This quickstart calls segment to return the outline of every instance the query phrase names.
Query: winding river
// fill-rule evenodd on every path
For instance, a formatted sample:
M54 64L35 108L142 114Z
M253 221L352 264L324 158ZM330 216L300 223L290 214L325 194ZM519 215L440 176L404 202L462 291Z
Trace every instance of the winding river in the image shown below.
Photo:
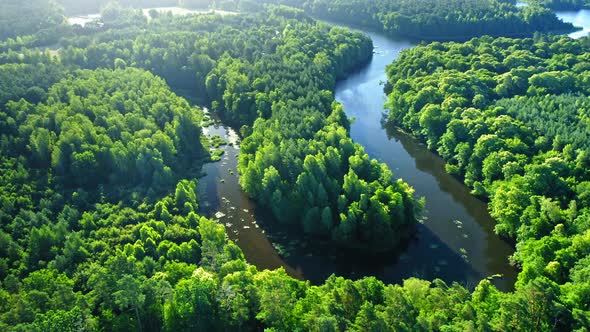
M254 204L239 188L236 166L239 152L239 140L233 131L219 122L208 128L209 134L229 137L232 144L224 147L225 153L222 161L206 165L204 171L207 175L199 181L203 213L226 225L230 238L239 244L248 260L261 269L283 267L293 276L307 279L314 283L323 282L329 275L334 274L354 279L372 275L386 282L397 282L413 276L429 279L439 278L448 282L458 282L470 288L474 286L483 278L498 275L503 277L493 278L493 283L503 290L512 290L517 273L508 263L508 256L512 254L513 248L493 233L494 222L487 211L487 205L470 194L468 188L455 178L447 174L442 160L413 138L396 129L383 127L383 105L385 101L382 83L386 81L385 67L395 59L403 49L415 46L411 41L391 39L376 33L364 32L374 40L375 52L372 62L336 85L335 98L344 105L348 117L354 118L350 133L354 141L360 143L371 157L386 163L393 170L395 178L401 178L415 188L417 196L426 196L425 221L419 225L417 235L399 255L368 257L341 253L327 245L311 241L288 229L282 229L263 211L259 211ZM585 29L570 35L577 39L590 31L590 11L557 12L559 17Z
M367 33L372 39L375 46L375 54L372 61L367 67L338 84L335 98L343 104L348 115L355 119L351 127L351 135L354 140L364 146L367 153L372 157L386 163L393 171L395 176L404 180L414 187L417 195L426 197L426 220L418 229L417 239L410 244L399 262L382 267L381 277L385 279L398 279L420 274L427 279L440 278L446 281L460 281L464 284L471 285L486 277L496 274L503 274L503 278L495 281L500 288L508 290L516 278L516 272L508 263L507 258L512 252L511 246L497 237L493 231L494 222L487 212L487 205L470 194L468 189L458 180L446 173L443 161L416 140L394 128L384 128L382 124L382 108L385 101L382 84L386 80L385 67L394 60L403 49L413 46L410 42L395 40L373 33Z
M213 115L214 124L204 130L207 136L219 135L231 143L220 148L225 151L221 161L205 165L203 171L206 175L199 180L199 193L202 213L224 224L231 239L241 247L247 259L261 269L285 268L289 275L321 284L332 273L354 279L372 275L386 282L397 282L413 276L429 279L439 278L449 282L456 281L472 289L482 278L498 275L493 281L501 290L512 290L517 273L508 263L507 257L513 252L512 247L492 233L494 222L488 214L486 204L472 196L462 183L445 172L443 161L415 139L394 128L387 128L382 125L384 97L382 83L386 81L385 67L398 57L402 50L415 45L410 41L388 38L375 33L364 32L374 40L375 52L372 62L336 85L335 98L344 105L348 117L354 118L350 133L354 141L361 144L370 156L386 163L393 170L395 178L401 178L415 188L417 196L426 197L426 210L423 223L419 224L416 236L398 255L368 257L343 254L330 246L304 237L293 230L280 228L266 212L261 210L241 191L237 170L237 158L239 154L239 138L232 129L224 125ZM575 39L590 33L590 10L572 12L556 12L557 16L584 29L569 35ZM97 18L92 16L74 18L70 23L84 24Z
M305 239L288 229L281 229L264 213L256 210L254 205L239 189L236 167L239 142L232 130L218 123L208 129L209 134L232 138L233 144L225 147L223 161L207 165L203 171L207 174L199 183L202 195L201 202L208 202L203 212L225 224L232 239L240 245L248 259L260 268L285 267L292 275L308 279L315 283L321 282L333 273L353 279L371 275L387 282L397 282L413 276L429 279L439 278L449 282L457 281L471 288L483 278L498 274L504 276L493 280L499 288L509 290L515 282L516 272L508 263L507 257L512 253L512 248L493 233L493 221L488 214L486 204L470 195L469 190L460 182L446 173L443 161L412 138L392 128L384 128L382 124L382 109L385 99L382 83L386 80L385 67L395 59L402 50L414 46L410 41L390 39L374 33L367 33L373 40L375 51L373 59L367 66L337 84L335 96L344 106L348 116L354 119L350 130L353 140L363 145L370 156L386 163L394 172L395 178L402 178L416 189L416 194L427 198L425 221L419 225L416 238L410 242L400 255L368 257L340 253L326 245Z

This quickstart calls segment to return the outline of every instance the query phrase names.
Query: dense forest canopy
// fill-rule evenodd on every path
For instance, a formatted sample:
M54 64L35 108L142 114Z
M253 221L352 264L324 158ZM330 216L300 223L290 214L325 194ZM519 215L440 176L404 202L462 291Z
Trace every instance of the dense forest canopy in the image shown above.
M262 11L264 3L283 4L303 9L309 14L323 19L366 27L392 35L409 37L428 40L439 40L443 39L462 40L481 35L506 36L531 36L534 32L567 31L573 30L573 26L558 19L552 11L539 5L517 8L514 1L506 0L378 0L374 1L360 0L308 0L304 1L288 0L266 0L260 1L242 0L119 0L120 4L137 8L168 6L178 6L201 9L220 9L236 11ZM108 0L77 1L59 0L68 13L95 13L108 4Z
M33 0L24 2L19 0L3 0L0 6L0 41L10 38L15 38L19 36L23 36L39 34L51 34L65 21L61 7L51 0Z
M202 112L174 94L158 75L212 102L214 109L242 129L245 139L239 165L245 191L273 210L280 221L298 224L302 231L332 240L337 245L371 251L392 250L409 232L422 203L414 201L413 190L405 183L393 180L391 170L371 159L347 136L348 121L331 93L337 79L371 57L372 45L366 36L313 21L298 10L274 8L264 15L168 17L128 24L133 11L118 11L105 31L68 39L58 57L30 51L4 53L0 72L6 80L0 112L2 181L1 246L0 270L2 327L20 330L57 330L61 327L116 330L143 329L193 330L197 326L205 330L266 325L284 327L304 323L274 317L274 300L268 297L278 288L297 293L295 300L304 298L309 284L296 281L279 271L259 273L245 262L239 247L227 240L224 227L197 215L196 174L208 156L201 141ZM202 296L190 301L195 288L204 287ZM237 293L234 284L247 287Z
M228 238L224 225L199 215L198 175L204 162L210 160L209 139L203 135L204 114L173 91L187 91L239 130L243 139L238 163L242 188L280 221L340 247L375 255L394 249L411 233L423 204L405 182L393 180L392 170L368 156L349 136L350 123L333 93L336 82L372 58L372 41L364 34L314 21L307 13L396 33L421 25L420 36L442 37L443 28L462 38L465 32L499 34L564 29L548 11L535 6L518 12L511 2L477 1L376 1L280 1L305 10L241 1L181 1L182 6L258 10L262 12L229 16L211 15L176 17L164 13L147 20L140 11L113 3L61 1L68 13L89 10L80 4L102 7L104 25L53 31L50 36L62 38L59 51L45 53L24 48L40 42L39 30L63 25L63 16L52 2L33 1L34 10L46 10L18 22L19 32L0 22L7 39L0 48L0 330L19 331L260 331L435 331L590 330L590 184L588 140L590 40L539 36L534 39L478 38L465 43L431 43L407 51L388 68L389 120L418 136L448 161L447 171L464 178L475 194L489 198L498 234L516 240L518 250L511 259L521 270L515 292L501 293L486 279L470 290L459 285L411 278L398 285L387 285L371 276L354 281L332 276L320 286L294 279L281 270L260 272L246 261L240 248ZM17 2L5 1L0 6L13 9L8 19L14 20ZM153 1L121 1L122 5L151 6Z
M161 76L177 87L195 89L195 94L211 102L212 109L239 128L246 138L242 144L239 168L243 190L271 209L280 222L299 225L308 233L328 238L345 247L365 247L377 251L395 249L414 221L421 204L414 201L412 189L400 182L393 182L390 170L368 157L361 147L350 140L347 132L348 122L340 106L333 104L334 81L372 56L372 44L368 38L360 34L314 22L298 10L279 7L270 11L283 20L254 20L250 17L234 16L212 19L225 23L215 25L210 16L201 19L164 17L149 24L155 33L146 36L136 27L128 29L129 37L108 41L109 35L104 33L105 42L86 45L87 39L72 40L72 45L62 52L62 60L91 69L112 66L114 59L145 68Z
M521 40L483 37L464 43L433 43L406 51L388 68L389 120L423 139L447 161L447 171L463 178L474 194L490 198L490 212L497 222L496 233L517 241L517 251L512 258L522 269L517 281L517 292L526 284L542 281L552 285L558 303L571 311L579 322L588 322L589 306L588 277L588 259L590 252L590 202L587 198L590 178L590 152L588 144L590 134L588 97L590 93L588 63L590 39L573 40L566 37L537 38Z
M314 16L324 19L369 28L395 36L410 37L427 40L465 40L475 36L485 35L500 36L532 36L533 32L566 31L572 30L573 26L558 19L552 11L538 6L529 6L522 8L517 8L514 1L498 0L377 0L373 1L359 0L309 0L305 1L283 0L274 1L301 7Z

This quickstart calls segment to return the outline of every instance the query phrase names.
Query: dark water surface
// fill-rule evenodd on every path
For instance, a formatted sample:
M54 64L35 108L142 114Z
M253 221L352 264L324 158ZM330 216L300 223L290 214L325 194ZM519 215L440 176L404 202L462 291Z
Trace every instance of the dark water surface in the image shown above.
M220 161L207 164L203 167L203 171L206 175L198 181L199 201L201 214L215 219L225 225L229 237L240 246L249 262L255 265L260 269L275 269L283 266L289 274L300 279L304 277L302 273L295 270L283 260L271 243L267 234L261 227L261 221L257 217L255 204L242 190L239 184L237 168L237 159L239 155L239 137L235 131L221 122L214 114L209 114L215 123L204 130L204 134L211 137L217 135L225 139L229 144L221 147L225 152Z
M375 46L375 56L367 67L338 84L335 98L343 104L348 116L355 119L351 127L351 138L363 146L370 156L386 163L393 170L395 178L401 178L416 189L416 195L426 197L426 221L419 227L417 239L410 244L398 263L383 266L379 277L392 282L415 274L427 279L440 278L446 281L458 281L471 286L483 278L498 274L505 276L494 281L501 289L511 289L516 277L516 272L508 263L507 257L513 252L512 246L498 238L493 231L494 222L487 211L487 205L469 194L469 189L458 180L446 173L443 160L427 150L425 146L395 128L384 128L382 122L385 97L382 84L387 79L384 68L394 60L402 50L414 46L408 42L394 40L374 33L367 33L372 39Z

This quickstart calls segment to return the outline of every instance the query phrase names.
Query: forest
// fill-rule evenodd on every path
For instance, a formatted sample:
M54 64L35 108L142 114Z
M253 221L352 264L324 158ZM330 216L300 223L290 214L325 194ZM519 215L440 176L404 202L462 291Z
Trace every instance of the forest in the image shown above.
M588 148L590 128L588 124L589 105L588 64L589 38L573 40L569 38L539 36L535 39L477 38L465 43L435 43L420 46L404 52L387 70L389 78L387 86L389 122L400 126L420 138L447 161L447 171L463 179L475 195L489 199L490 211L497 223L495 229L497 234L515 241L517 250L511 259L521 270L517 283L517 294L527 284L543 281L555 290L556 302L580 322L587 322L590 299L588 291L588 256L590 252L590 203L588 199L590 155Z
M203 113L170 90L166 80L210 100L214 110L242 129L246 138L240 161L244 191L274 210L279 222L300 224L301 231L333 240L335 245L377 252L394 249L409 233L421 206L406 183L392 180L392 172L372 159L347 136L348 120L330 93L337 79L371 56L372 42L361 34L315 22L296 9L274 8L266 15L235 16L163 17L138 26L127 24L133 10L115 11L111 19L115 27L103 32L71 38L57 56L28 50L3 53L0 69L4 85L0 118L2 158L2 212L0 276L2 283L1 327L16 330L60 330L67 328L122 330L139 329L202 330L288 324L257 307L264 296L253 288L272 287L274 282L286 282L303 297L308 283L296 281L282 272L258 272L245 262L239 247L228 241L223 226L197 215L196 180L201 165L209 159L202 131ZM195 309L186 309L195 288L204 286L205 280L211 281L201 299L194 298ZM242 294L232 284L242 284L251 289ZM229 275L237 279L222 286L222 278ZM219 292L227 292L228 300L221 305ZM144 34L143 28L152 28L154 33ZM195 314L202 317L201 323L193 319ZM273 281L263 281L267 273ZM262 278L256 287L253 280Z
M63 9L51 2L46 0L33 0L24 2L17 0L3 0L0 13L0 42L6 43L6 39L10 39L15 43L23 44L22 39L28 39L27 42L31 45L37 46L41 43L51 44L57 42L59 36L63 34L65 29L64 22L65 18L63 14Z
M514 1L504 0L378 0L374 1L356 0L309 0L305 1L285 0L278 0L279 2L300 7L313 16L332 21L363 27L382 32L395 37L410 37L421 40L466 40L472 37L483 35L519 37L532 36L534 32L568 31L573 29L573 26L558 19L553 12L540 6L529 6L522 8L517 8Z
M210 138L202 131L207 120L203 110L180 96L188 93L239 131L242 141L238 163L241 188L280 223L339 248L374 256L392 255L413 232L425 203L404 180L396 180L388 166L373 159L349 135L351 121L334 97L336 82L368 62L373 55L373 43L367 35L317 21L312 15L367 26L393 34L406 32L379 25L386 11L398 18L389 1L286 3L300 8L241 2L182 1L179 6L250 9L239 15L176 16L153 13L149 20L131 6L152 5L153 1L123 1L119 4L85 3L102 8L104 26L65 27L63 13L84 13L78 2L61 0L64 11L47 0L30 1L33 15L12 23L24 9L13 0L0 4L0 83L0 331L534 331L590 330L590 185L588 140L589 40L535 35L534 39L479 37L464 43L426 43L406 51L388 69L389 121L416 135L447 160L447 171L463 179L476 195L489 200L498 235L515 241L517 252L510 258L520 272L515 292L501 292L487 278L469 289L457 283L409 278L398 284L386 284L372 276L353 280L332 276L318 286L289 276L283 269L261 271L247 262L239 246L229 239L224 225L200 214L197 192L203 164L212 160ZM569 29L538 6L518 13L511 3L447 1L448 6L432 6L432 2L399 1L399 12L411 18L402 30L421 25L424 39L446 27L455 35L437 38L463 39L465 30L477 26L476 34L510 35L515 31ZM39 51L34 45L59 40L58 51ZM426 23L434 17L447 17L445 22ZM51 39L40 38L49 28Z
M245 12L254 12L263 10L265 4L281 4L301 8L309 15L330 21L345 23L380 31L392 36L401 36L424 40L466 40L472 37L483 35L518 37L532 36L534 32L556 32L573 31L573 24L562 22L550 9L579 9L589 6L584 0L562 0L550 1L530 0L531 5L519 9L512 0L379 0L375 1L357 0L308 0L304 1L288 0L265 0L261 1L245 0L119 0L119 4L125 7L141 8L152 7L175 6L197 9L218 9ZM0 39L21 37L39 34L32 44L39 39L46 40L51 37L57 41L55 27L61 23L60 8L69 15L96 13L111 5L111 0L91 0L85 1L57 0L58 5L43 9L43 3L50 3L46 0L35 0L30 5L30 11L35 14L23 20L13 12L21 5L16 0L9 0L4 19L0 15L0 21L5 20L10 23L7 27L19 27L5 32L0 31ZM43 18L41 30L38 23L45 12L52 14Z
M280 222L300 225L305 232L332 239L340 245L373 251L385 251L396 248L415 222L421 203L414 200L412 189L402 182L392 181L391 171L368 157L361 146L351 141L346 130L348 122L340 106L334 104L333 89L337 79L372 56L372 41L360 34L314 22L298 10L275 7L272 20L248 17L163 18L150 24L153 30L162 32L144 36L136 26L128 30L129 39L118 36L111 42L109 32L98 36L105 42L88 44L85 37L74 40L61 54L62 61L89 69L112 67L116 59L148 70L162 77L178 88L190 89L198 96L211 102L212 109L239 129L244 138L239 163L242 185L245 191L271 210ZM209 31L217 23L218 31ZM277 31L282 31L281 37L277 37Z

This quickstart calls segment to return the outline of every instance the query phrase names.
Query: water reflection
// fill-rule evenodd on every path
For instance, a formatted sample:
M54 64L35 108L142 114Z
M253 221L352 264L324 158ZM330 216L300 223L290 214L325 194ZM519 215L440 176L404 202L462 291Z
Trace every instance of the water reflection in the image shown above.
M497 237L493 231L494 223L487 210L487 205L470 194L469 190L458 180L446 173L443 160L426 149L426 147L407 135L394 128L383 128L383 113L382 106L385 102L382 83L387 79L384 68L395 59L402 50L412 46L410 42L395 40L373 33L369 33L378 51L368 67L339 84L336 93L336 98L343 104L348 115L356 119L351 127L351 135L354 140L364 146L370 156L388 164L397 178L401 178L415 188L417 195L426 197L426 213L427 221L418 237L418 241L410 245L405 253L411 262L418 262L424 259L430 265L431 246L444 247L462 259L463 263L455 265L450 263L439 270L426 270L426 279L439 277L447 281L454 280L471 283L495 274L502 274L506 277L497 283L502 289L511 289L517 273L508 263L508 257L513 251L511 246ZM421 262L411 266L399 264L385 268L392 276L404 274L400 270L409 267L417 272L421 270Z
M590 32L590 10L584 9L585 10L573 11L557 11L556 15L565 22L573 23L574 26L583 28L581 30L571 33L567 36L576 39L588 36Z
M203 171L206 175L200 179L198 183L200 210L200 214L217 220L226 227L229 238L238 244L241 248L249 262L262 269L275 269L283 266L291 276L302 278L301 274L293 269L282 260L260 226L262 222L258 217L254 203L241 189L237 173L237 159L239 155L239 139L233 129L223 125L215 115L211 115L214 124L204 129L204 134L210 137L217 135L226 140L230 144L220 147L224 152L221 161L204 164Z

